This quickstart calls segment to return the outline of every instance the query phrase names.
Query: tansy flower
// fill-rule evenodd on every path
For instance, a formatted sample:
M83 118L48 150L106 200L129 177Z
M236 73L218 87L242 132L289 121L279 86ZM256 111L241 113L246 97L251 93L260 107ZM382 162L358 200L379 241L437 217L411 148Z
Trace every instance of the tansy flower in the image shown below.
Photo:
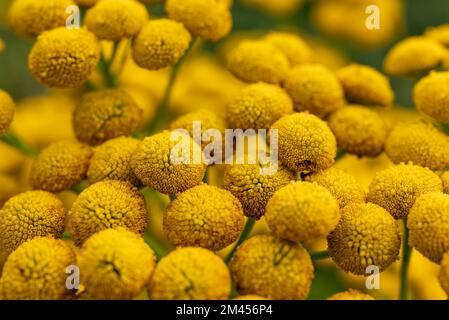
M330 113L342 107L345 103L343 89L336 76L323 66L316 64L308 64L295 67L288 75L284 84L285 89L294 102L295 110L300 111L308 111L320 117L324 117Z
M161 259L156 268L149 284L149 295L152 300L223 300L227 299L231 291L231 278L228 269L223 260L212 252L202 248L185 247L176 249Z
M324 170L332 165L336 156L336 140L326 123L315 116L307 113L297 113L285 116L273 124L272 129L278 129L278 136L279 158L282 163L291 170L300 171L313 171Z
M180 22L191 32L193 36L199 37L206 40L216 41L221 39L228 35L232 28L232 18L230 10L226 1L208 0L167 0L166 3L165 8L169 18Z
M0 90L0 136L6 133L14 117L15 110L15 106L14 102L8 93L2 90Z
M376 300L371 296L369 295L354 289L349 289L349 290L342 292L337 293L329 297L327 300Z
M445 48L438 42L429 38L417 36L409 37L399 42L389 51L384 60L384 69L388 74L396 76L417 76L430 70L435 68L442 63L445 56Z
M186 190L201 183L204 176L206 167L200 157L199 163L195 163L194 153L194 147L199 148L190 136L185 136L183 141L171 140L171 134L168 130L163 132L146 138L141 142L133 156L131 162L131 166L138 179L145 185L157 191L167 194L175 194ZM188 152L190 154L174 154L176 150L177 145ZM173 163L172 155L179 160L179 163ZM185 160L191 163L181 163Z
M308 182L294 182L276 191L269 201L266 207L265 217L268 225L273 234L279 238L296 242L315 239L326 235L333 230L339 221L340 215L338 203L327 189L317 184Z
M255 7L259 8L268 14L276 16L282 16L290 14L294 12L303 4L304 0L242 0L241 2L248 6Z
M29 69L34 78L42 84L52 87L59 88L76 87L80 86L88 80L95 68L99 60L99 47L98 42L94 35L88 31L83 29L69 29L63 27L42 33L34 44L28 58Z
M43 191L30 191L14 196L8 200L0 211L0 252L3 254L8 254L25 242L35 237L40 236L60 237L64 229L65 215L65 209L63 203L53 194Z
M345 94L347 100L353 103L368 105L391 106L394 98L394 94L390 84L388 78L372 67L358 64L352 64L347 66L346 66L337 71L337 76L341 83L342 83Z
M261 296L256 295L252 294L247 294L249 295L241 295L234 298L232 300L264 300L268 300L268 299Z
M254 83L260 81L275 84L282 82L285 78L289 70L289 63L287 57L276 47L272 44L266 41L256 40L246 40L239 43L227 56L227 67L236 77L246 82Z
M439 177L429 169L410 164L401 164L387 168L377 173L373 179L369 187L369 191L367 197L367 201L374 203L384 208L396 219L400 219L406 217L418 197L423 194L435 191L442 191L442 183Z
M449 249L449 195L439 192L433 192L419 196L411 209L408 217L407 226L409 230L409 244L430 260L439 264L443 256Z
M214 251L218 251L228 246L238 239L244 225L244 216L241 204L230 192L216 187L204 184L199 186L194 187L182 193L178 194L177 198L171 202L163 218L163 225L164 231L171 243L176 246L200 246Z
M108 89L89 93L83 96L73 115L74 130L77 138L81 141L95 146L113 138L130 135L140 124L143 112L129 94L120 89Z
M38 35L45 31L65 26L68 15L66 12L67 7L75 4L72 0L14 0L11 5L8 12L10 24L16 33L23 36L33 37Z
M232 128L239 128L244 130L249 129L269 129L273 123L283 116L293 112L293 104L286 92L279 87L275 85L259 82L261 83L252 84L248 86L237 96L233 98L227 107L227 117L228 125Z
M33 188L47 191L55 193L66 190L82 181L86 176L92 154L92 149L88 146L76 141L62 141L54 143L43 149L33 163L30 174L30 180Z
M376 265L382 272L398 259L401 241L398 225L391 215L383 208L371 203L355 203L347 206L342 209L340 221L334 231L327 236L329 254L333 261L344 271L353 273L357 275L365 275L367 266Z
M117 180L126 181L136 186L140 185L139 181L132 170L130 164L131 158L140 143L137 139L125 137L118 137L120 138L111 139L95 149L94 154L90 162L89 168L87 172L87 177L90 184L105 180Z
M85 21L88 30L94 33L99 39L104 40L118 41L124 38L129 38L138 34L146 22L149 18L148 13L145 6L137 1L133 0L101 0L86 12Z
M431 27L427 28L424 34L424 36L432 39L440 43L445 47L449 47L449 24L445 24L434 27Z
M440 122L449 123L449 72L432 72L431 74L421 79L415 86L413 92L413 98L417 109Z
M449 139L443 132L436 128L432 124L422 121L407 123L400 123L395 126L388 137L385 146L385 152L392 161L397 164L402 162L406 163L410 161L417 165L429 168L433 170L443 170L449 166Z
M134 60L140 67L151 70L157 70L168 67L177 63L180 58L184 55L189 46L191 39L190 34L181 23L167 19L162 19L158 20L153 20L147 23L142 29L136 38L133 43L133 56Z
M363 203L365 200L365 193L363 188L359 182L351 175L340 169L333 167L305 176L306 181L314 182L326 188L339 203L340 209L351 203Z
M98 232L85 241L82 247L79 257L79 263L81 279L86 291L87 297L95 299L131 299L138 295L144 288L147 284L152 274L156 264L155 254L148 246L141 237L120 227L119 229L109 229Z
M38 237L23 244L9 256L4 266L1 279L2 293L4 299L11 300L52 300L69 299L73 297L74 292L65 287L67 278L66 268L71 265L76 265L76 255L69 245L63 241L45 237Z
M445 291L448 296L449 296L449 250L443 257L440 264L440 269L438 277L440 285Z
M148 217L144 198L137 189L127 182L110 180L96 183L85 189L79 196L73 205L69 213L69 217L73 232L73 239L78 244L82 243L93 234L102 230L112 228L123 227L137 234L143 234L147 223Z
M360 156L375 157L383 152L384 147L387 136L387 127L383 120L378 113L367 108L355 105L351 105L343 108L331 114L328 120L328 124L336 138L338 147L347 152L353 154Z
M295 181L295 175L289 170L282 166L279 166L274 174L261 174L261 169L260 165L241 165L238 164L226 166L224 176L224 188L229 191L241 202L246 216L259 219L264 215L267 202L277 190L286 185L291 181Z
M288 60L291 66L295 66L311 62L312 58L312 53L311 49L305 42L301 37L295 34L286 32L271 32L262 39L272 44L284 53Z
M311 259L307 251L303 248L301 244L277 239L270 235L259 235L246 240L236 251L231 261L230 267L232 276L236 284L237 290L240 294L256 294L270 299L283 300L302 300L307 298L312 280L314 270Z

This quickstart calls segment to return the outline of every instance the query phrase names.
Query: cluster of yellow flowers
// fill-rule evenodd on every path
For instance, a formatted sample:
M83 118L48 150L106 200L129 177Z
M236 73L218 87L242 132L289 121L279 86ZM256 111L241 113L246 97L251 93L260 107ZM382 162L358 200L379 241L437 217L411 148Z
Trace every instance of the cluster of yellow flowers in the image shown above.
M315 54L311 41L294 32L275 31L241 40L224 50L226 71L202 56L201 70L209 73L195 80L195 57L183 64L187 55L204 41L217 41L226 37L232 30L231 0L166 0L166 18L150 18L146 5L136 0L14 0L9 10L9 22L18 35L35 38L28 60L29 71L42 86L67 90L15 104L9 94L0 90L0 138L26 155L0 144L0 236L0 299L131 299L142 297L153 299L307 299L320 255L315 252L323 240L328 245L326 255L345 273L367 275L367 267L374 266L386 274L395 261L402 260L402 273L406 275L412 248L440 267L438 279L449 296L449 171L449 138L437 123L449 123L449 72L430 71L440 66L449 67L449 27L436 27L422 36L410 37L396 44L386 55L383 68L388 75L422 77L414 86L413 97L421 120L397 123L388 120L396 97L386 75L372 67L355 63L334 67ZM200 135L205 136L209 129L266 129L277 130L278 167L274 174L263 174L263 163L209 164L202 153L200 163L192 161L196 149L206 148L206 142L195 140L194 121L201 121ZM247 0L242 2L280 16L302 5L300 0L267 1ZM354 175L343 169L347 160L366 161L385 164L365 185L353 165ZM66 7L76 4L86 8L81 28L66 28ZM172 139L171 131L184 128L181 148L188 151L181 163L172 161L172 150L181 143ZM330 300L370 300L374 298L356 289L331 295ZM66 287L67 266L79 267L80 287ZM350 5L346 1L324 2L315 9L327 12ZM396 19L400 1L378 1L380 6L388 6L392 21ZM342 27L333 31L345 37L364 38ZM367 41L377 44L390 38L393 26L385 34ZM156 216L152 210L162 201L163 216ZM156 239L162 237L170 244L163 251ZM16 181L1 173L20 172ZM408 298L405 277L401 298ZM163 234L153 237L154 230L162 228ZM47 128L55 127L51 136L45 134ZM181 66L191 72L183 77ZM187 106L197 102L201 107Z

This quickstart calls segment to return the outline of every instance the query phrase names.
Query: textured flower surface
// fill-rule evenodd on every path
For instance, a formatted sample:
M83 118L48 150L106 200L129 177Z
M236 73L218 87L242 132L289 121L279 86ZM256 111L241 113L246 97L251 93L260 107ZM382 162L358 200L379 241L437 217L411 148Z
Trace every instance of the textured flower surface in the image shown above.
M272 44L266 41L256 40L246 40L239 43L227 56L227 62L228 68L235 76L243 81L252 83L257 82L263 82L275 84L281 83L286 77L289 70L289 62L286 56L276 47Z
M438 192L433 192L422 195L418 198L411 209L408 217L407 226L410 231L409 244L430 260L439 264L443 256L449 249L449 195Z
M295 110L300 111L307 111L320 117L324 117L340 108L345 104L343 88L335 75L323 66L318 64L307 64L298 66L291 70L286 79L284 85L285 89L294 102Z
M29 191L15 196L9 199L4 205L0 211L0 252L3 254L8 254L14 250L23 243L35 237L40 236L60 237L64 229L65 215L65 209L63 203L53 194L43 191Z
M191 35L182 24L172 20L166 19L160 19L148 22L142 29L134 41L133 46L133 56L134 60L140 67L151 70L158 70L175 64L184 54L188 48L191 41Z
M34 189L44 190L51 192L58 192L63 191L82 181L86 176L92 154L93 153L90 147L81 143L74 141L63 141L53 143L43 150L41 152L34 162L30 174L30 181Z
M180 142L171 139L171 134L168 130L144 139L133 156L131 162L131 166L135 174L143 184L165 194L175 194L184 191L201 183L204 176L206 167L200 157L200 163L195 164L194 147L198 147L190 136L188 136ZM184 160L191 163L181 163L184 161L179 161L179 163L172 163L171 154L174 148L179 142L182 148L179 149L180 154L175 155L178 160ZM182 149L186 149L188 154L182 154Z
M269 42L283 52L288 59L291 66L295 66L311 62L312 58L312 50L308 45L301 37L297 35L292 33L282 32L271 32L264 37L265 41Z
M149 17L145 6L137 1L133 0L101 0L94 5L91 9L87 10L85 18L85 23L88 30L92 32L100 39L105 40L118 41L123 38L129 38L136 35L142 28Z
M410 164L400 164L386 169L377 173L369 186L369 191L367 195L367 201L374 203L384 208L396 219L398 219L406 217L418 197L423 194L436 191L442 191L442 183L439 177L429 169Z
M175 249L158 263L149 285L149 294L151 299L156 300L165 300L169 299L180 300L226 300L231 292L231 279L229 271L222 259L210 251L202 248L188 247Z
M92 74L99 60L100 53L98 41L94 35L88 31L83 29L69 29L61 27L42 33L34 44L29 55L28 62L30 71L34 78L42 84L51 87L59 88L78 87L84 84Z
M307 298L313 277L314 269L308 252L298 243L281 240L270 235L259 235L246 240L236 251L230 265L231 273L240 294L254 294L273 299L302 300Z
M337 293L328 298L328 300L374 300L374 298L373 297L369 295L353 289L348 289L350 290L338 293Z
M79 258L81 280L85 288L87 296L96 299L131 299L137 296L144 288L147 284L154 270L156 263L155 253L146 245L142 238L132 232L120 228L118 229L108 229L97 233L92 236L83 244Z
M325 236L334 229L340 219L340 215L338 203L327 189L317 184L308 182L294 182L276 191L267 204L265 216L268 226L274 235L282 239L293 241L301 241L310 240Z
M0 280L3 298L9 300L52 300L69 299L74 296L74 291L67 289L66 284L67 275L65 270L68 266L76 264L76 254L68 244L63 241L45 237L38 237L23 244L9 256L3 268L2 277Z
M340 208L342 208L351 203L361 203L365 202L365 192L363 188L356 178L343 170L333 167L306 176L305 180L307 181L314 182L326 188L333 196L339 204Z
M244 221L244 216L242 207L239 201L228 191L213 186L205 185L199 185L179 194L175 200L171 202L164 216L163 225L164 231L171 243L176 246L198 246L217 251L222 249L236 241L243 229Z
M297 113L283 117L272 125L272 129L278 129L279 160L288 168L295 171L317 171L326 169L334 163L337 150L335 137L325 122L313 115L306 113Z
M69 213L69 217L72 228L74 241L78 244L82 243L93 234L102 230L112 228L123 227L137 234L142 235L147 225L148 215L145 205L145 200L138 190L127 182L112 180L96 183L85 189L79 196L73 205Z
M106 141L117 137L130 135L141 123L143 111L139 107L133 98L126 92L120 89L107 89L88 93L83 96L73 115L74 130L76 135L79 140L94 146L98 145Z
M14 102L8 93L2 90L0 90L0 136L5 133L9 128L10 125L13 119L15 111L15 106Z
M234 164L226 167L224 175L224 188L229 191L241 202L246 216L259 219L264 215L267 202L277 190L295 180L295 175L289 170L281 165L273 175L262 174L260 165L244 165Z
M443 257L440 266L439 276L438 276L440 284L447 294L449 295L449 250Z
M398 225L388 212L383 208L371 203L356 204L351 204L342 209L341 218L335 230L327 236L329 254L333 261L344 271L353 273L357 275L365 275L367 266L376 265L382 272L398 259L401 242L401 239Z

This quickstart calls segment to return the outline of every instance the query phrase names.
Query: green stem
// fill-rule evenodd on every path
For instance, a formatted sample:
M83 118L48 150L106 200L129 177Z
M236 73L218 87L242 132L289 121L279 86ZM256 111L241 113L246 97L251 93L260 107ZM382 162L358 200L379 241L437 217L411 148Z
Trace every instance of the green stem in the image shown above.
M174 201L176 199L176 195L174 194L170 194L169 197L170 201Z
M152 249L155 253L157 257L158 260L166 255L167 255L167 250L157 241L151 237L151 235L147 232L145 232L144 236L144 240Z
M117 79L115 75L113 74L112 70L112 66L117 50L118 44L114 41L112 51L110 59L106 59L102 50L100 60L98 66L103 76L105 81L108 88L117 86Z
M404 233L402 251L402 257L401 272L400 299L403 300L407 300L408 298L408 269L409 267L412 250L413 249L409 246L408 241L409 233L407 227L407 218L404 218L403 222L404 226Z
M208 184L209 182L209 167L206 167L206 170L202 181L204 182L202 183Z
M152 120L147 126L144 131L145 135L151 135L156 132L159 128L167 122L169 118L169 107L172 93L175 82L180 69L192 49L195 46L196 40L195 38L186 52L172 68L170 74L168 82L162 100L159 104Z
M28 156L34 157L38 154L38 150L35 149L27 144L14 134L10 132L0 137L0 141L2 141L7 144L15 148L25 155Z
M335 161L337 161L342 158L342 157L346 155L346 151L339 149L338 150L336 156Z
M312 260L315 261L321 260L329 258L329 254L327 250L323 250L325 251L311 252L310 255Z
M225 261L228 265L231 260L235 252L240 245L247 239L251 232L255 224L256 220L255 218L248 218L245 225L240 237L237 242L234 246L231 251L225 259Z

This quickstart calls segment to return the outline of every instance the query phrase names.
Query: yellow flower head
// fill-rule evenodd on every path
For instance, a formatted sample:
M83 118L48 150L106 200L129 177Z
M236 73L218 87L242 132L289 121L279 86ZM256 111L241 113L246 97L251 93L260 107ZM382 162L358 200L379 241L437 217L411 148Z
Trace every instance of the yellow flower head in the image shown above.
M351 105L338 110L331 115L328 120L328 124L336 138L338 147L347 152L359 156L375 157L382 153L387 137L387 127L383 120L378 113L365 107L355 105Z
M306 176L305 180L307 181L314 182L326 188L333 196L339 204L340 208L342 208L351 203L363 203L365 200L365 192L361 184L351 175L340 169L333 167Z
M249 301L250 300L268 300L268 299L261 296L256 295L252 294L247 294L249 295L240 295L232 299L233 300L245 300Z
M264 37L264 40L272 44L284 53L288 60L291 66L295 66L311 62L312 58L312 50L304 40L299 36L295 34L286 32L272 32Z
M374 203L384 208L396 219L400 219L406 217L418 197L423 194L435 191L442 191L442 183L439 177L429 169L410 164L400 164L381 171L376 174L369 187L369 191L367 197L367 201Z
M336 140L326 123L315 116L307 113L297 113L285 116L273 124L272 129L278 129L278 136L279 158L282 163L291 170L298 171L313 171L324 170L332 165L336 156Z
M401 242L400 234L398 225L391 215L383 208L371 203L355 203L347 206L342 209L340 221L334 231L327 236L329 255L338 266L345 271L353 273L357 275L365 275L367 266L376 265L382 272L398 259Z
M369 295L354 289L349 289L349 290L342 292L337 293L328 298L327 300L376 300L371 296Z
M140 125L142 118L142 111L130 95L121 89L108 89L85 94L82 98L74 113L73 119L75 134L80 141L93 145L98 145L106 141L117 137L130 135Z
M244 226L244 216L241 204L230 192L216 187L204 184L199 186L194 187L184 192L179 194L175 200L171 202L164 216L163 223L164 231L171 243L176 246L198 246L215 251L223 249L237 240Z
M71 0L14 0L9 9L9 23L17 34L24 36L33 37L38 35L45 31L65 26L68 15L66 12L67 7L75 3Z
M449 166L449 139L444 133L429 123L422 121L407 123L400 123L395 126L388 137L385 146L385 152L392 161L397 164L402 162L406 163L410 161L417 165L430 168L432 170L443 170Z
M425 31L424 36L425 36L434 40L440 43L445 47L449 47L449 24L445 24L434 27L430 27Z
M79 259L80 274L82 283L85 287L87 296L94 299L131 299L137 296L144 288L147 284L154 270L156 263L155 253L148 246L141 237L120 227L119 229L109 229L98 232L86 240L82 247Z
M435 68L442 63L445 55L445 48L439 43L429 38L414 36L413 37L409 37L399 42L389 51L384 60L384 69L388 74L398 76L416 76Z
M171 134L168 130L163 132L146 138L141 142L131 160L131 166L138 179L145 185L155 190L165 194L175 194L184 191L201 183L204 176L206 167L202 161L196 165L193 153L194 147L199 148L190 136L186 135L184 141L171 140ZM181 147L185 147L189 154L179 154L179 160L190 160L189 163L173 163L171 157L175 150L177 144L181 144Z
M45 237L38 237L23 244L9 256L4 266L1 280L2 292L3 298L10 300L57 300L73 298L74 294L72 290L67 289L66 284L67 277L66 268L72 265L76 265L76 254L68 244L63 241Z
M92 154L92 149L88 146L76 141L63 141L53 143L43 150L35 160L32 166L30 176L31 184L33 188L47 191L55 193L66 190L82 181L86 176Z
M249 129L269 129L273 123L283 116L293 112L293 104L290 98L285 91L276 85L259 82L248 86L227 105L227 121L231 128L239 128L244 130Z
M264 215L266 204L275 192L295 179L295 175L289 170L282 166L279 166L275 174L261 174L261 167L258 165L243 165L237 164L226 167L224 175L224 188L231 192L242 204L246 216L259 219Z
M439 275L438 276L439 282L441 286L445 291L448 296L449 296L449 251L444 254L442 261L441 259Z
M394 93L387 77L372 67L358 64L353 64L346 66L337 71L337 76L342 84L347 100L353 103L358 103L364 105L368 105L391 106L394 99Z
M212 252L202 248L186 247L176 249L163 258L157 265L149 285L149 295L152 300L223 300L227 299L231 291L231 278L228 269L223 260Z
M304 0L241 0L244 4L249 6L258 8L268 14L275 16L281 16L288 15L295 11L303 4Z
M99 39L104 40L118 41L124 38L129 38L138 34L146 22L149 18L147 10L145 6L137 1L133 0L101 0L86 12L85 21L88 30L94 33Z
M0 136L6 133L14 117L15 109L15 105L13 100L8 93L0 89Z
M73 232L73 239L78 244L82 243L93 234L102 230L112 228L123 227L137 234L143 234L147 224L148 216L144 198L135 187L128 183L121 181L110 180L96 183L92 185L83 191L73 205L69 213L69 217Z
M230 10L226 1L208 0L167 0L165 8L169 18L182 23L190 31L192 35L207 40L216 41L221 39L228 35L232 28L232 16Z
M236 251L231 261L231 273L236 284L238 292L243 295L250 294L256 294L270 299L283 300L302 300L307 298L313 277L314 270L311 259L307 251L303 248L301 244L278 239L270 235L259 235L246 240Z
M282 239L293 241L301 241L312 240L329 234L335 227L339 221L340 215L338 203L327 189L317 184L308 182L294 182L276 191L267 204L265 216L268 226L274 235Z
M133 46L133 56L134 60L140 67L151 70L157 70L168 67L177 63L179 59L183 56L188 48L191 41L191 35L181 23L167 19L162 19L158 20L153 20L147 23L142 29L134 41Z
M297 111L308 111L322 118L340 108L345 104L343 88L336 76L323 66L316 64L307 64L293 68L287 77L284 85L285 89L292 99Z
M99 45L97 40L93 34L86 30L82 29L69 29L62 27L41 33L33 46L29 55L28 60L29 68L31 73L37 81L50 87L60 88L77 87L85 83L91 75L95 68L99 60Z
M408 217L407 226L410 232L409 237L409 243L412 246L427 258L436 263L440 263L443 256L449 249L449 195L439 192L431 192L418 197L415 203L411 209Z
M274 84L278 84L284 80L289 70L289 63L287 57L276 47L272 44L266 41L256 40L246 40L239 43L234 49L230 51L227 57L227 65L229 70L238 78L246 82L252 83L261 81Z
M440 122L449 123L449 72L432 72L431 74L421 79L415 86L413 92L413 97L416 107L422 112Z
M111 139L95 149L94 154L90 162L89 168L87 172L87 176L90 184L105 180L117 180L126 181L136 186L140 186L140 182L135 175L131 168L131 158L139 145L140 141L133 138L123 137L118 137L120 138Z
M25 242L35 237L40 236L60 237L64 229L65 217L65 208L62 202L54 195L44 191L30 191L14 196L8 200L0 211L0 252L4 254L8 254Z

